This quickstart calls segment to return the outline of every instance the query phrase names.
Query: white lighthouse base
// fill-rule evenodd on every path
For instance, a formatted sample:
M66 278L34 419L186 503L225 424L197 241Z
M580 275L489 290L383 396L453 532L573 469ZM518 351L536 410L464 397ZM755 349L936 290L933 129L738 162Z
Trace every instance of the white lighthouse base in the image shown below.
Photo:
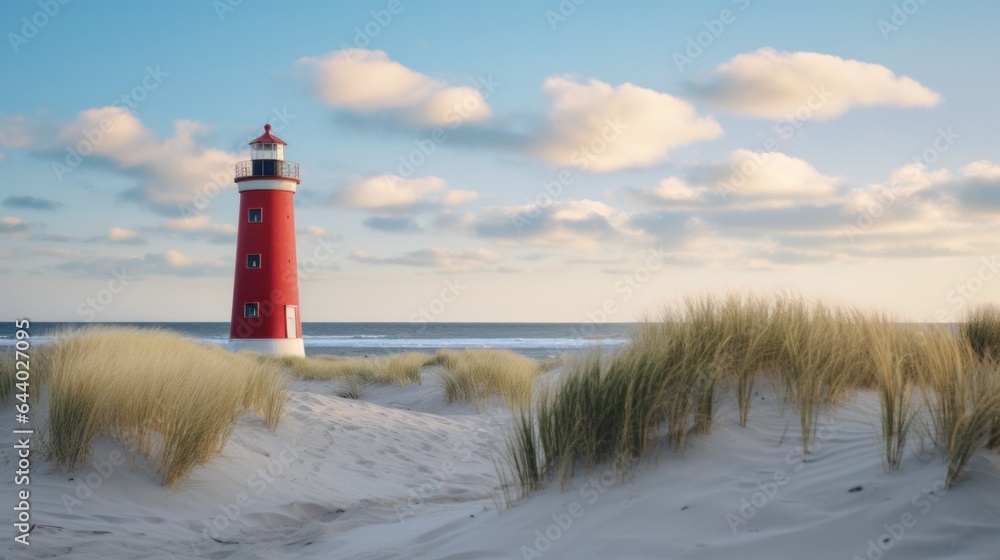
M229 351L236 352L246 350L261 353L275 355L287 355L305 357L303 338L257 339L246 339L230 338L228 345Z

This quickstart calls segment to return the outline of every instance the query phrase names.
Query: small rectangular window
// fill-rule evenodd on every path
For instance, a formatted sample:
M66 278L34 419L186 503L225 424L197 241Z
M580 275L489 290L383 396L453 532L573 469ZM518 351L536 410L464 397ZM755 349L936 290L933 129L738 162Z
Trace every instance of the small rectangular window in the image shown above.
M244 308L244 312L245 318L258 318L259 304L257 303L245 303Z
M248 214L248 222L253 223L258 223L262 222L262 208L255 208L253 209L249 209Z
M257 269L261 268L261 254L249 254L246 258L246 269Z

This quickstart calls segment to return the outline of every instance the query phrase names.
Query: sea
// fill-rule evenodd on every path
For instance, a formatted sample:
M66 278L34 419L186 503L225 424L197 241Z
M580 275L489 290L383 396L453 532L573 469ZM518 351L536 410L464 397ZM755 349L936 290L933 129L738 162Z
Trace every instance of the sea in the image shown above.
M578 355L597 349L607 352L628 342L634 323L452 323L438 322L416 323L379 323L311 322L302 326L306 355L374 356L408 352L434 353L437 349L493 348L509 350L539 360L567 355ZM33 344L43 344L68 331L95 326L124 326L175 331L202 343L226 345L229 335L229 322L147 322L125 323L70 323L32 322L29 330ZM7 328L0 326L0 347L15 345L15 329L12 321Z

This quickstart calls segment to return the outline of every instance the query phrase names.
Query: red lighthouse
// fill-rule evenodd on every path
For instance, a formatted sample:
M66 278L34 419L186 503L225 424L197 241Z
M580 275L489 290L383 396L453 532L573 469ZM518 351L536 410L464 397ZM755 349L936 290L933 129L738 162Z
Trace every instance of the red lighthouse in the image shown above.
M285 142L272 134L269 123L263 135L250 142L251 161L237 162L235 176L240 196L237 249L229 346L232 351L249 350L271 354L304 356L304 348L301 331L293 198L300 180L298 164L283 160Z

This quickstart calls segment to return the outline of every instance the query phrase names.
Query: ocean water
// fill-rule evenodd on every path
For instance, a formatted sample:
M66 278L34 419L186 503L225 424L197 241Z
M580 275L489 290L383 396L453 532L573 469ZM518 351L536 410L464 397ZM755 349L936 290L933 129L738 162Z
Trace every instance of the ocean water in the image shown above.
M304 343L307 355L372 356L414 351L433 353L438 349L492 348L507 349L538 360L569 354L576 355L598 348L607 351L626 343L634 323L361 323L328 322L326 323L303 323ZM193 323L166 322L162 323L148 322L144 323L100 323L104 325L132 326L142 328L160 328L176 331L204 343L226 345L229 334L229 322ZM34 343L43 344L66 330L98 325L94 323L39 323L31 323L30 333ZM14 345L14 326L12 321L8 327L0 327L0 346Z

